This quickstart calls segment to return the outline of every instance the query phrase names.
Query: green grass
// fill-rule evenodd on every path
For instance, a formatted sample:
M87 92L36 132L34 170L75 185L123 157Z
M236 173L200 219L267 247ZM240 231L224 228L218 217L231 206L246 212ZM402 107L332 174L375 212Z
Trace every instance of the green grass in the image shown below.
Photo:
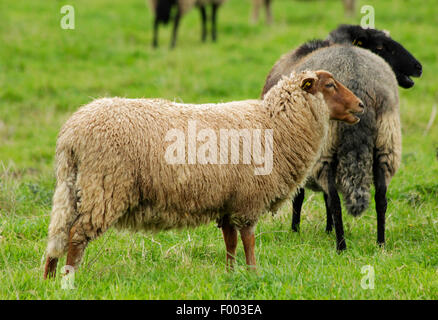
M156 235L110 231L89 245L80 270L76 273L75 290L61 290L61 280L42 281L43 259L54 184L53 158L57 133L63 122L81 105L101 96L159 97L197 103L225 101L258 97L268 72L280 55L311 38L323 37L339 23L359 23L360 16L345 18L339 0L311 1L278 0L273 3L275 23L271 26L249 24L250 0L230 0L219 12L219 42L200 44L199 13L193 10L182 21L177 49L169 51L170 27L160 29L160 49L152 50L150 46L152 18L144 0L107 1L21 1L3 0L0 5L0 189L0 299L356 299L438 299L438 293L438 121L424 134L434 104L438 103L437 25L436 0L359 1L375 7L377 28L390 30L393 38L399 41L423 63L425 73L411 90L399 89L403 128L403 164L390 185L387 219L387 246L383 250L376 245L376 221L373 204L360 218L344 217L348 250L340 255L336 253L334 235L325 234L325 212L321 194L307 193L300 234L290 232L291 209L289 203L274 217L266 215L257 226L256 251L259 266L257 275L246 271L242 246L238 247L238 266L233 273L226 272L224 246L220 230L212 224L191 230L163 232ZM60 8L67 3L76 8L76 30L60 29ZM375 290L361 289L361 268L367 265L375 267Z

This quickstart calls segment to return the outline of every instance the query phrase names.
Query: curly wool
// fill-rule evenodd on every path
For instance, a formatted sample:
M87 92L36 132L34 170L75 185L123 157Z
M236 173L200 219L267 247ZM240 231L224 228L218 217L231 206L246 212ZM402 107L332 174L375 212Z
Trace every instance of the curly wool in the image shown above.
M318 157L328 130L329 111L321 93L313 95L302 90L298 85L304 76L317 77L313 72L305 72L284 78L268 92L264 100L252 100L215 104L198 105L182 104L160 99L137 99L107 98L96 100L78 110L65 124L59 134L56 151L57 186L53 200L47 252L50 257L60 257L66 249L68 233L74 224L77 235L87 240L93 239L112 226L137 230L163 230L172 228L193 227L227 216L235 226L254 225L261 214L267 211L274 211L301 186ZM220 129L273 129L273 168L269 175L254 175L255 164L231 164L227 165L209 164L168 164L165 160L166 147L170 143L165 141L166 132L174 128L187 132L188 120L197 120L198 131L207 128L219 134ZM267 146L261 138L262 150Z
M283 74L288 74L293 71L324 69L328 71L362 100L366 107L364 115L360 115L361 120L355 127L344 123L330 121L329 137L306 185L307 188L328 193L327 174L329 164L336 160L336 177L337 189L342 193L347 211L354 216L359 215L368 208L370 199L370 187L373 180L373 160L374 152L385 169L386 181L387 186L399 167L401 160L401 129L399 107L398 88L396 78L389 65L380 57L367 50L352 46L347 46L335 44L328 46L325 41L311 43L283 55L276 63L267 77L262 96L274 85Z

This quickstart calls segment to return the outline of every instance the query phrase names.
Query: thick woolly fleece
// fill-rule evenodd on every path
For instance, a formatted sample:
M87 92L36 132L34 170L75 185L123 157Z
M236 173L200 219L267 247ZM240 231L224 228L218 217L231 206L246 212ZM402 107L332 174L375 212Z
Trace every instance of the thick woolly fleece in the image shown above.
M285 77L267 93L263 100L253 100L216 104L198 105L182 104L160 99L137 99L107 98L96 100L80 109L65 123L58 137L56 151L57 185L53 200L47 252L49 257L60 257L66 251L69 232L74 227L74 241L85 242L95 238L112 226L137 230L163 230L173 228L192 227L228 216L231 223L238 227L255 225L261 214L267 211L275 212L284 200L289 199L304 182L320 153L328 132L329 111L321 93L313 95L302 90L299 86L304 77L318 77L312 72L304 72ZM254 175L254 169L258 166L253 163L225 164L168 164L165 159L166 148L172 143L164 139L169 130L176 129L187 132L188 122L196 120L198 130L212 129L219 138L220 129L273 129L273 168L269 175ZM261 138L262 150L268 145Z
M380 57L367 50L352 46L335 45L327 46L324 45L306 55L298 54L299 58L295 58L296 53L308 48L300 48L284 55L274 66L268 76L262 95L274 85L283 74L287 74L293 71L323 69L328 71L362 100L366 107L364 114L359 116L361 120L357 125L353 126L343 123L331 121L329 138L306 186L311 189L328 193L327 176L327 170L330 163L337 161L336 177L337 187L343 196L347 211L354 216L360 215L369 206L370 196L370 186L373 181L373 152L375 151L378 160L385 172L387 186L399 167L401 159L401 129L399 109L398 87L395 75L389 65Z

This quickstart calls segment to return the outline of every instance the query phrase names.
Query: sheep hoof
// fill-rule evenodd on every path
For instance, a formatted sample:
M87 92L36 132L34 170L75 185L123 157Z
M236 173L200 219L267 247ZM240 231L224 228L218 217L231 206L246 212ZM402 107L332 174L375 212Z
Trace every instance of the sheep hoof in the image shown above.
M45 269L44 274L44 278L45 280L48 278L55 278L56 273L56 269L58 260L58 258L52 258L48 257L46 261Z
M345 241L343 241L338 244L337 245L337 252L340 253L341 253L346 250L346 246Z
M377 241L377 243L380 248L384 248L385 246L385 241Z

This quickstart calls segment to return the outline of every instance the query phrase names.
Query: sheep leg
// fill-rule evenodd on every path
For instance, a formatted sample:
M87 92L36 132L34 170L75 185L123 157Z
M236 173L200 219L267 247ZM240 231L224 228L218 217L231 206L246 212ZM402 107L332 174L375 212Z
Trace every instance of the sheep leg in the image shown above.
M246 262L248 266L249 269L254 270L256 269L255 248L255 237L254 232L255 226L248 226L240 229L240 233L244 248L246 258Z
M326 232L329 233L332 231L333 227L333 218L330 212L328 204L328 196L325 192L324 194L324 198L326 210L327 220L326 228Z
M152 46L155 48L159 47L158 46L158 34L159 22L158 17L155 17L154 24L153 37L153 41Z
M266 17L266 22L269 26L272 22L272 18L271 5L271 0L265 0L264 3L265 1Z
M205 6L200 6L199 9L200 9L202 26L202 34L201 36L202 42L205 42L207 37L207 15Z
M68 250L67 256L66 265L72 266L76 270L81 262L84 251L90 239L86 236L81 224L76 222L70 231Z
M224 220L222 226L222 230L225 243L226 247L227 254L226 259L227 263L227 267L231 270L233 269L234 265L236 250L238 238L237 234L237 230L234 226L230 224L228 218L224 218Z
M218 4L213 3L212 6L212 40L215 42L217 38L217 29L216 31L217 25L216 23Z
M342 212L340 200L338 193L336 189L335 180L335 168L330 164L328 171L328 187L329 191L328 193L327 202L330 214L332 216L334 224L336 236L336 246L338 251L346 250L346 243L345 243L343 226L342 217Z
M58 260L58 258L55 258L47 257L45 267L44 275L44 279L50 278L54 278L56 275L56 271Z
M300 220L300 216L303 202L305 194L305 192L304 188L300 188L298 193L294 198L292 201L293 208L292 225L292 231L297 232L299 231Z
M172 35L171 48L173 48L176 46L177 34L178 29L181 16L181 11L179 7L178 7L176 15L175 15L173 28Z
M387 196L386 198L387 186L385 176L385 170L382 164L378 160L375 151L374 156L374 163L373 167L374 174L375 196L376 209L377 217L377 243L381 246L385 244L385 218L387 207Z
M346 14L350 15L350 16L354 14L355 10L355 5L356 7L355 1L357 0L343 0L344 7L345 11Z
M252 21L253 23L257 23L259 18L259 14L261 3L261 1L259 0L253 0L253 6Z

